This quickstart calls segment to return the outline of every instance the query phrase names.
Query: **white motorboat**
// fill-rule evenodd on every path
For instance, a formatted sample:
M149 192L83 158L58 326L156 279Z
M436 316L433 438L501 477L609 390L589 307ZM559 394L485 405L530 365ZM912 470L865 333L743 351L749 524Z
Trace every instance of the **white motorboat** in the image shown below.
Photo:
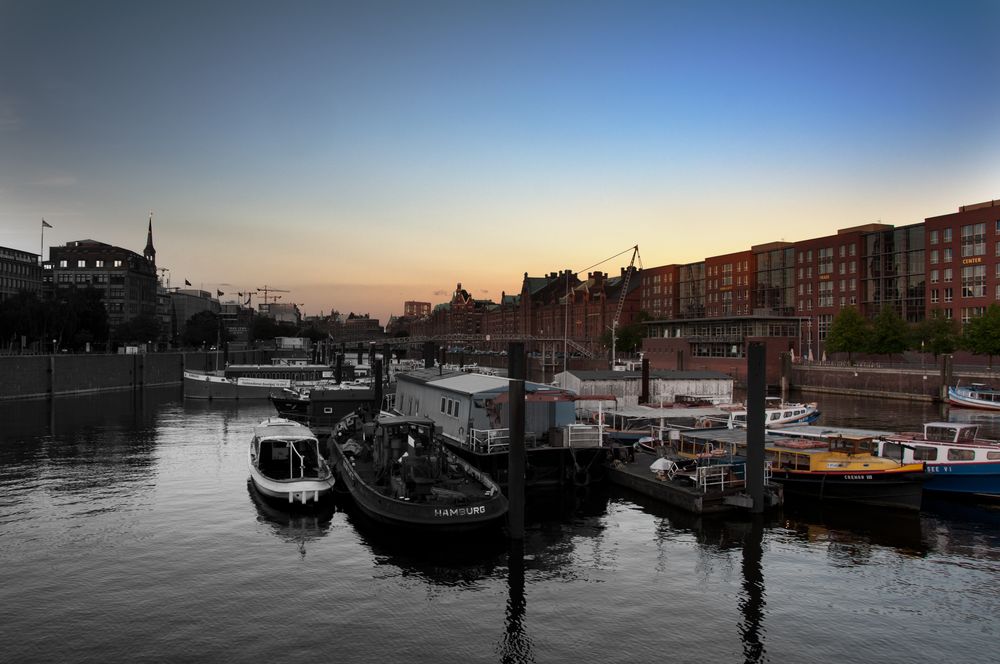
M257 425L249 448L248 459L251 478L258 491L268 497L299 504L315 503L330 492L335 482L333 470L321 453L318 440L308 427L285 418L271 417Z

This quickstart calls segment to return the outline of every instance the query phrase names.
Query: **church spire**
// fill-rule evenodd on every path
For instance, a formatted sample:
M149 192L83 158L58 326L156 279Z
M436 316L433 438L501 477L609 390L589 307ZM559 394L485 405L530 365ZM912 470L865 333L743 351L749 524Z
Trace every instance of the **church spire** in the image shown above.
M148 261L155 269L155 258L156 252L153 245L152 226L152 218L153 214L152 211L150 213L147 240L143 255Z

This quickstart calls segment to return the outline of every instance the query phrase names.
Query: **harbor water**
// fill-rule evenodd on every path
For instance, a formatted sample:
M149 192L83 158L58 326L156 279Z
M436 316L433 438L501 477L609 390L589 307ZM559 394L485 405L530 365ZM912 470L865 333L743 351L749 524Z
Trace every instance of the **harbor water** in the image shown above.
M184 402L178 388L0 404L0 620L3 626L2 662L577 662L758 662L863 663L1000 662L1000 509L995 505L933 501L919 514L790 505L764 518L697 518L614 488L594 488L533 498L524 545L514 546L499 536L472 541L429 541L386 531L365 521L343 496L316 510L294 512L262 501L248 483L247 452L253 425L273 413L268 403ZM1000 415L975 415L934 405L821 396L822 424L916 431L925 420L976 419L987 437L1000 437Z

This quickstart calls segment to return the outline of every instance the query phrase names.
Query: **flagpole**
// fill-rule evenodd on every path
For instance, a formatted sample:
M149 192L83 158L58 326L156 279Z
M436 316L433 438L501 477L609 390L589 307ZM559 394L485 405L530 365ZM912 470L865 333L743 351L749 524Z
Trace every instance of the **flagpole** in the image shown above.
M44 242L44 235L45 221L42 217L41 234L40 245L39 266L41 267L43 264L44 256L43 258Z

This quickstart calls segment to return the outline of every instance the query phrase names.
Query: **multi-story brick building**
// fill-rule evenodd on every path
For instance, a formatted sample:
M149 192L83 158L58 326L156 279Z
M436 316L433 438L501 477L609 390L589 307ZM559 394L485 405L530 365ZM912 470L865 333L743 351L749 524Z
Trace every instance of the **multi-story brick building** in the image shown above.
M989 303L1000 302L1000 200L963 206L957 212L925 219L925 269L928 283L925 295L925 305L927 312L941 311L941 315L967 324L971 319L982 315Z
M411 301L406 301L404 304L404 317L421 318L430 315L432 308L431 303L427 302Z
M10 248L0 247L0 303L22 291L40 294L42 289L42 269L39 263L39 255L28 252Z
M705 259L705 313L709 317L724 317L736 315L748 315L752 312L753 304L752 296L755 283L753 251L744 251Z
M641 274L640 303L640 310L645 311L652 319L671 319L677 317L677 310L678 294L676 289L679 275L679 266L675 264L643 269Z
M50 247L50 260L43 264L43 287L49 292L55 294L67 289L91 287L98 290L101 294L112 330L119 324L141 315L156 316L157 308L157 277L150 230L146 257L129 250L89 239L70 242L65 245Z

